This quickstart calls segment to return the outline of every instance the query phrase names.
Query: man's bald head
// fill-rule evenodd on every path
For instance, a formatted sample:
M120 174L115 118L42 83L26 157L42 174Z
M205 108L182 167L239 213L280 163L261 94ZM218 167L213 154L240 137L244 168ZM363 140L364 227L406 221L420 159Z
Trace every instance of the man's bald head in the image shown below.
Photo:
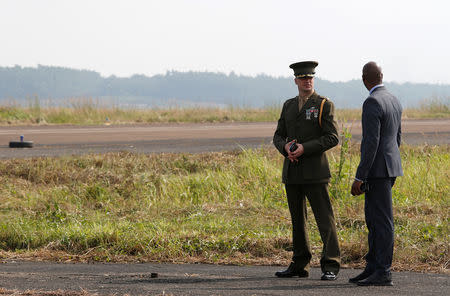
M374 86L382 83L383 76L381 67L379 67L376 63L371 61L371 62L366 63L363 68L363 76L362 74L363 81L366 87L366 88L370 89Z

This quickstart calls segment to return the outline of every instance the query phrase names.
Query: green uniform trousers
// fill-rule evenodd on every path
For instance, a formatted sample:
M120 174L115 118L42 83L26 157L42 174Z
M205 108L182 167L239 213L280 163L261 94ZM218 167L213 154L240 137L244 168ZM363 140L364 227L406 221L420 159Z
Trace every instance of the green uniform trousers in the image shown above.
M320 263L322 272L331 271L337 274L340 268L340 253L334 216L328 192L328 184L285 184L289 208L291 215L293 231L293 261L297 268L302 269L309 270L309 263L312 257L306 226L307 214L306 201L305 196L307 197L313 211L323 244L323 248Z

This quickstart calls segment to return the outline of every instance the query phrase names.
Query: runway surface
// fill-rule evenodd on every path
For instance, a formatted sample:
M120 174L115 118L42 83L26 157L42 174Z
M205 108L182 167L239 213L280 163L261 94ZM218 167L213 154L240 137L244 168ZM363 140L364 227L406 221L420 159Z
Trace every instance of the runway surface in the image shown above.
M59 289L67 291L86 291L100 295L237 295L333 295L338 296L361 295L389 295L396 296L447 295L450 288L450 276L445 274L430 274L407 272L394 272L393 276L394 287L361 287L347 282L349 278L359 274L362 270L342 269L336 281L320 281L321 271L317 268L312 269L309 278L275 278L274 273L282 268L278 266L233 266L198 264L105 264L101 263L91 264L69 264L45 262L10 262L0 265L0 287L8 289L54 291ZM151 278L151 273L158 273L156 278Z
M20 158L38 156L54 156L93 153L102 153L110 151L127 151L147 153L170 152L180 152L193 153L215 151L233 150L242 148L253 148L271 145L272 137L276 127L276 122L264 122L260 123L228 123L206 124L161 124L139 125L89 126L26 126L0 127L0 158ZM450 144L450 119L442 119L438 120L403 120L402 125L403 143L414 145L426 143L432 145ZM341 130L344 126L349 129L352 134L352 141L361 141L361 126L359 121L338 124ZM34 141L34 148L8 148L9 141L18 141L21 134L25 140Z

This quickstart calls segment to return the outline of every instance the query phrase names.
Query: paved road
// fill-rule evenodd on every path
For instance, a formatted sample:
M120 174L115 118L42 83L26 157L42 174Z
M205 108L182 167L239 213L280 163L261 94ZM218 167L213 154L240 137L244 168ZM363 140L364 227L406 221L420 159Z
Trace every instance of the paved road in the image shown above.
M132 295L160 295L164 293L176 295L331 295L338 296L361 295L403 295L407 296L434 295L449 295L450 285L450 275L438 274L424 274L408 272L393 273L394 287L359 287L347 282L349 277L358 274L361 270L343 269L339 275L338 281L330 282L320 281L320 269L312 269L310 278L304 279L295 278L287 279L278 279L273 274L281 267L267 266L227 266L196 264L80 264L69 264L26 262L0 264L0 288L24 290L30 289L50 291L59 289L77 291L84 289L89 292L104 295L112 294L119 295L127 294ZM158 278L151 278L151 273L158 273Z
M52 156L91 153L102 153L108 151L127 151L148 153L161 152L201 152L231 150L239 149L240 147L255 148L262 145L269 146L276 126L275 122L259 123L192 124L125 125L121 126L90 126L86 127L64 126L1 127L0 128L0 158L18 158L34 156ZM403 120L403 140L408 144L450 144L450 118L440 120ZM9 141L18 141L20 135L24 135L25 139L35 142L35 147L31 149L12 149L8 147ZM361 140L361 127L359 122L351 122L344 125L350 129L354 141Z

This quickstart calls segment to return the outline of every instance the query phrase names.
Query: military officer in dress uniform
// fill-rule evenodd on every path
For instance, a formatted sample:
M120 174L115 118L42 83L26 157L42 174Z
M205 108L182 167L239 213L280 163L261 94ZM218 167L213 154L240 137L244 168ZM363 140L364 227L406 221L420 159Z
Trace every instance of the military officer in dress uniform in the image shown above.
M318 63L314 61L305 61L290 65L294 72L296 84L299 92L298 96L287 100L284 104L273 139L274 145L285 158L282 173L282 181L285 185L289 209L291 216L293 231L293 255L292 262L286 270L274 273L278 277L309 277L309 263L312 256L306 226L306 197L309 202L319 229L323 245L321 260L322 280L335 280L340 268L340 253L337 236L335 220L328 192L328 184L331 177L327 158L325 152L338 144L337 124L334 118L334 105L330 100L317 94L314 89L314 79L315 69Z

